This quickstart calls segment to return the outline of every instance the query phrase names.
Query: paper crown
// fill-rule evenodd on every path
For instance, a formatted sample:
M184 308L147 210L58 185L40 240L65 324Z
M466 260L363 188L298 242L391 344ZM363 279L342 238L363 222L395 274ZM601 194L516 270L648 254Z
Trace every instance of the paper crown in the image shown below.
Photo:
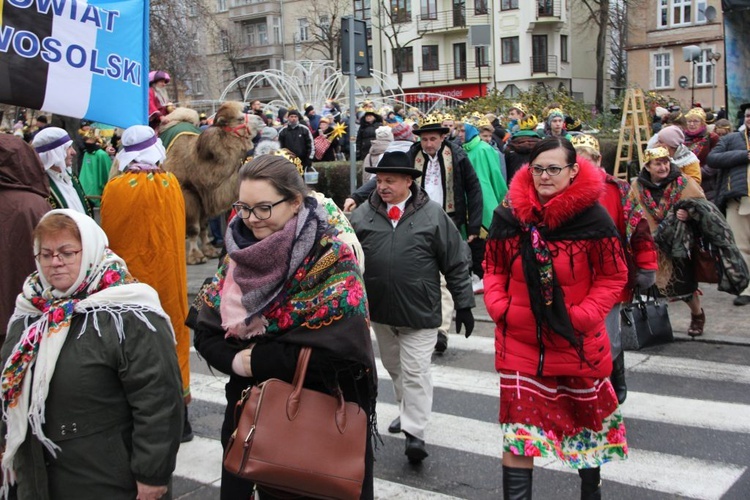
M594 136L587 134L579 134L571 137L571 142L574 148L588 148L592 149L598 153L600 152L600 148L598 140Z
M685 118L688 119L692 116L701 119L701 121L706 122L706 115L705 111L701 108L696 107L691 109L685 114Z
M669 153L667 149L663 147L657 147L655 148L647 149L644 153L644 164L648 164L651 160L662 158L669 158Z
M491 124L488 118L477 111L475 111L469 115L465 116L460 120L463 122L472 125L478 129L485 126L490 126Z
M274 155L283 157L289 161L294 164L300 176L304 176L304 169L300 158L293 153L289 150L285 148L281 148L273 152Z
M519 102L518 103L514 103L510 106L509 110L516 109L525 115L528 115L528 111L527 107L523 104Z
M519 130L532 130L536 129L539 123L535 115L531 114L527 114L524 119L520 121L519 126Z
M446 116L441 113L432 113L422 117L419 122L419 127L424 127L429 125L434 126L441 126Z

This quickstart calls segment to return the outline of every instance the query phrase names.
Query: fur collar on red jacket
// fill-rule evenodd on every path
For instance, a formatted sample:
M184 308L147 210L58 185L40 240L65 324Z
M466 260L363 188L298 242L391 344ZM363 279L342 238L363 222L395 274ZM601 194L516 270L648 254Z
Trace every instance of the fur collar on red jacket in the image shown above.
M542 207L536 192L531 172L526 164L513 178L508 193L509 203L519 221L528 224L537 224L542 223L552 231L597 202L604 187L603 177L595 165L582 157L578 157L579 172L569 187Z

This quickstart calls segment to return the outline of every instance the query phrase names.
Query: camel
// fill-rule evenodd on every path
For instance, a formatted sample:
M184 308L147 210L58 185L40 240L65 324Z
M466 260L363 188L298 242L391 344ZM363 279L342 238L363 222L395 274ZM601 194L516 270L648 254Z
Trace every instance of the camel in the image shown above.
M220 215L231 209L231 205L237 198L238 172L253 146L251 140L265 124L257 115L244 115L242 103L229 101L222 104L214 117L213 124L202 132L197 133L186 126L185 132L175 135L167 146L167 157L163 166L164 170L172 172L180 182L184 196L186 212L186 260L188 265L200 264L219 256L220 252L209 243L207 228L209 218ZM166 118L179 121L187 115L178 108ZM193 120L184 120L189 124Z

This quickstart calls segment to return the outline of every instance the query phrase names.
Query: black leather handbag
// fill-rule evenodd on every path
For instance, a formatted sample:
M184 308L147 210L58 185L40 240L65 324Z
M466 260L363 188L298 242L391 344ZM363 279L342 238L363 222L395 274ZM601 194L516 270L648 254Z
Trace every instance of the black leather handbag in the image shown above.
M674 338L671 324L668 313L668 306L667 299L658 297L658 289L654 286L645 292L644 296L640 290L635 290L633 301L629 304L624 304L621 310L621 330L622 346L624 350L639 350L645 347L672 342Z

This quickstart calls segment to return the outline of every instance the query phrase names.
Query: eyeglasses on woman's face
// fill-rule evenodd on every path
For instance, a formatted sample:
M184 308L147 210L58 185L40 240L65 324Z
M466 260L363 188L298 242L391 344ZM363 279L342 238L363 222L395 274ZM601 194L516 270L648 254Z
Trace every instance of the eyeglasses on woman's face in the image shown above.
M261 204L251 207L241 202L235 202L232 206L240 218L244 220L249 219L251 214L254 215L257 220L268 220L272 215L272 208L288 200L288 198L284 198L272 204Z
M82 253L82 249L77 250L66 250L55 252L43 251L35 255L35 258L44 266L48 266L52 265L55 258L57 257L60 262L65 265L73 264L78 253Z
M554 177L558 175L566 168L572 167L573 163L562 166L556 165L552 165L545 167L535 164L530 165L529 168L533 176L540 176L546 173L550 176Z

